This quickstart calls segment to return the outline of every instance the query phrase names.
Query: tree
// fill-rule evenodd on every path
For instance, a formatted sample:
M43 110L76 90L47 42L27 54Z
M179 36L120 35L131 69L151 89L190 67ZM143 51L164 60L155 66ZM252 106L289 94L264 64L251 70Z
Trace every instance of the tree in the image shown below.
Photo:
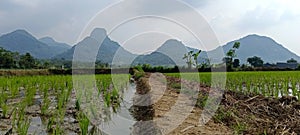
M186 63L187 63L189 69L193 68L192 67L193 64L197 69L199 67L198 60L198 58L201 52L201 50L197 51L199 52L194 53L194 51L189 51L186 55L185 53L183 59L186 59Z
M223 60L226 64L228 68L230 68L231 69L233 65L233 60L236 56L237 58L236 52L237 48L238 50L240 46L240 42L235 42L232 48L232 49L229 50L226 54L226 56Z
M201 51L200 49L199 51L195 53L192 55L194 59L195 63L194 65L195 65L197 69L199 67L198 60L198 56L200 55Z
M0 68L5 68L7 69L15 67L14 57L13 53L4 49L0 47Z
M233 66L234 68L238 68L240 65L240 60L238 59L234 59Z
M183 59L186 59L186 63L187 63L189 69L191 69L193 64L192 58L193 52L193 51L188 52L186 55L185 53Z
M13 57L11 53L5 53L1 56L0 60L0 64L2 68L7 68L7 69L15 67L14 66L14 62Z
M35 66L35 59L29 54L31 53L26 53L26 54L21 56L20 58L20 62L19 63L21 68L30 69L30 68L34 68Z
M254 56L255 57L251 57L247 59L247 63L248 62L254 67L262 67L263 65L263 61L260 57Z
M291 60L287 60L287 63L298 63L296 62L298 61L293 58L289 59Z

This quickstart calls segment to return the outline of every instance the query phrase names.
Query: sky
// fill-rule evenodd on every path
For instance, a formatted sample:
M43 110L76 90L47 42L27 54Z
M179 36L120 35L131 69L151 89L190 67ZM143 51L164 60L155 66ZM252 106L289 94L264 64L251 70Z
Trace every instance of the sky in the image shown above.
M300 31L300 0L210 0L181 0L192 8L189 10L171 3L162 2L161 9L156 10L161 16L174 17L179 17L192 16L195 11L205 19L218 40L219 45L223 45L230 41L235 40L250 34L256 34L270 37L296 54L300 55L299 39ZM98 27L91 24L96 20L101 21L101 13L111 18L117 18L123 16L138 15L142 13L149 13L156 5L151 3L151 0L126 0L122 1L118 0L56 0L0 0L0 35L19 29L24 29L38 38L49 36L60 42L64 42L73 45L84 38L90 31L88 30L89 26ZM122 25L112 34L111 38L119 43L126 49L135 53L146 53L154 50L164 43L167 39L174 38L183 42L188 46L198 48L204 50L210 50L216 47L212 45L203 45L197 46L197 41L191 37L185 36L189 33L181 34L178 33L184 33L184 29L181 30L179 27L166 21L152 19L148 19L138 20L133 23L128 23L128 25ZM124 2L126 3L113 10L109 10L113 5ZM134 30L141 30L136 32L140 34L134 34ZM143 29L147 32L141 33ZM107 24L111 23L108 20ZM204 30L204 33L208 32Z

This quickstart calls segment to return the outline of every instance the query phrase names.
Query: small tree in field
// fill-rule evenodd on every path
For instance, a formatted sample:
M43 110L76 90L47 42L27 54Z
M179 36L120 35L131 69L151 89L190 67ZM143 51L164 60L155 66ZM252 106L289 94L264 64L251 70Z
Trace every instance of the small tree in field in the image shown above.
M197 69L199 67L198 60L198 56L200 55L201 51L200 49L198 52L197 52L192 55L194 59L195 63L194 64L196 67Z
M192 67L193 64L197 69L199 67L198 60L198 56L200 55L201 51L200 49L198 52L194 53L194 51L189 51L186 55L185 53L183 59L186 59L186 63L187 63L189 69L193 68Z
M186 63L187 63L189 69L191 69L193 64L192 55L193 55L193 51L188 52L186 55L185 53L183 59L186 59Z
M236 56L237 58L236 52L237 48L238 50L240 46L240 42L235 42L232 48L232 49L229 50L226 54L226 56L223 60L226 64L229 69L230 67L230 70L233 66L233 60Z

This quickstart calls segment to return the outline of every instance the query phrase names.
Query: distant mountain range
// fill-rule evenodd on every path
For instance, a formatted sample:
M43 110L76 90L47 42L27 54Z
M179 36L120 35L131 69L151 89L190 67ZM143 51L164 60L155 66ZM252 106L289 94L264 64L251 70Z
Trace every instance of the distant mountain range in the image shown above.
M71 46L68 47L65 43L62 47L61 44L56 42L52 39L48 40L42 39L43 42L37 39L25 30L16 30L16 31L3 35L0 38L0 47L2 47L7 50L14 52L18 52L22 54L29 52L30 54L36 58L43 59L48 59L57 55L69 49ZM52 40L50 45L48 42L49 41Z
M222 50L223 48L224 52L228 52L232 47L235 42L240 42L240 47L237 51L236 53L238 58L242 63L246 63L248 58L253 56L257 56L262 58L264 62L272 63L281 62L285 62L290 59L293 58L300 62L300 57L272 39L268 37L264 36L261 36L253 34L254 35L249 35L240 39L230 42L223 46L222 45ZM207 52L213 55L215 50L214 50Z
M53 48L53 52L54 51L58 54L60 54L70 49L72 46L69 45L65 43L61 43L54 40L53 38L49 37L43 37L45 38L40 38L39 41L44 43Z
M98 50L98 54L96 55L96 59L104 63L108 63L116 65L140 64L163 65L186 65L185 60L182 59L183 55L189 51L198 51L198 49L188 47L181 42L174 39L168 40L155 51L150 54L144 55L136 55L126 50L118 43L110 39L104 29L96 28L90 35L72 47L70 45L63 43L59 43L50 37L41 38L39 40L24 30L19 30L0 36L0 46L8 50L21 53L29 52L35 57L41 59L48 59L52 58L61 59L72 60L74 52L76 47L81 48L80 56L89 57L91 51ZM260 56L264 61L269 63L284 62L292 58L293 58L300 62L300 57L290 51L269 37L256 35L248 35L248 36L235 40L208 52L202 51L198 59L200 63L207 59L209 53L210 59L212 59L217 56L221 49L223 49L225 54L231 48L235 42L239 42L242 44L236 53L239 60L240 58L241 63L247 63L247 58L254 56Z

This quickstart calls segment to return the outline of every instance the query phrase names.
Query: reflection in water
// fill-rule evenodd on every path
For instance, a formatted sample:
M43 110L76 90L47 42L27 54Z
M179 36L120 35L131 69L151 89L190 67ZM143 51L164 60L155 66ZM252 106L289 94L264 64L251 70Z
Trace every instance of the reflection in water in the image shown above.
M115 113L111 114L111 120L104 123L105 124L100 125L99 129L101 129L104 134L119 135L123 135L129 134L131 133L132 125L136 122L134 118L131 115L129 111L129 109L132 105L133 104L132 99L134 95L135 91L135 87L136 87L134 83L131 83L128 87L127 91L126 89L123 96L123 100L120 105L120 108L118 109L116 115Z
M133 100L134 97L138 95L135 94L136 90L136 86L134 83L130 83L127 90L126 89L123 96L123 100L116 114L111 114L112 116L110 121L106 122L98 128L102 130L103 134L120 135L128 135L130 134L135 135L152 134L156 134L160 133L156 125L153 121L154 111L153 106L140 106L134 105Z
M44 123L42 121L41 117L32 117L30 122L30 126L28 130L28 134L34 134L43 135L47 135L46 127Z

